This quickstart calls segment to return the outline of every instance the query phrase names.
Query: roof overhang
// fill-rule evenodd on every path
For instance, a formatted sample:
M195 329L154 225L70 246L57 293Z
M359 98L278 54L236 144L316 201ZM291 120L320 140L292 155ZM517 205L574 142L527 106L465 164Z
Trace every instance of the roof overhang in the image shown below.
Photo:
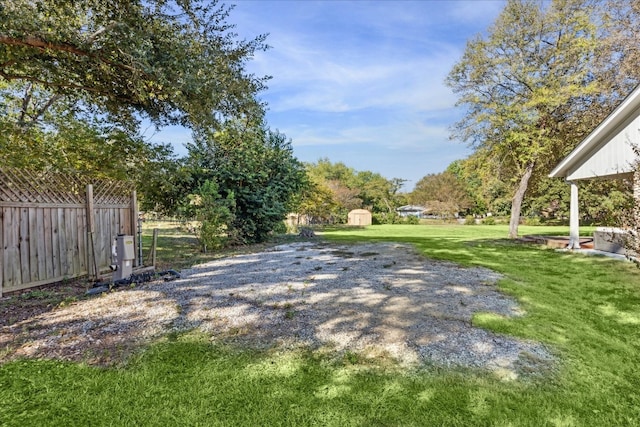
M548 176L553 178L566 177L588 159L597 148L605 141L610 138L612 133L619 129L628 120L631 115L640 111L640 85L635 88L611 114L606 118L566 157L552 170ZM595 175L589 178L603 178Z

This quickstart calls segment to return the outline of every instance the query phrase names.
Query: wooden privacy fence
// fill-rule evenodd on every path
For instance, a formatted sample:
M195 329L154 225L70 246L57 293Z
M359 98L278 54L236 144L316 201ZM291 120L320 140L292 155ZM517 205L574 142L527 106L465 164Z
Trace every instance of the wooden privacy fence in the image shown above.
M37 172L0 167L0 293L24 289L85 275L96 276L111 264L111 248L113 240L118 234L136 235L137 221L137 209L136 194L132 184L125 181L89 179L82 176L49 172Z

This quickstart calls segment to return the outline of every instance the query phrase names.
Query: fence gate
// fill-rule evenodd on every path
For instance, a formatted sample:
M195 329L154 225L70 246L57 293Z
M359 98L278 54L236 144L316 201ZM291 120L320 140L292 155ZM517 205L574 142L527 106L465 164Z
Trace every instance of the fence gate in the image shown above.
M131 183L125 181L88 179L82 176L49 172L39 172L0 167L0 293L24 289L85 275L94 276L111 263L111 243L117 234L135 234L137 225L137 209L136 194Z

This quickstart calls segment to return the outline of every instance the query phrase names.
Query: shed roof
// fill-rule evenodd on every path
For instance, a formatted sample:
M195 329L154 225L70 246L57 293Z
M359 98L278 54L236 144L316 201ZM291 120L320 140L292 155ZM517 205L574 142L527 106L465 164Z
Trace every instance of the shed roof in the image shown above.
M564 177L568 180L576 180L600 177L614 177L632 172L635 157L634 146L640 145L640 86L637 86L610 115L606 118L566 157L550 172L549 177Z

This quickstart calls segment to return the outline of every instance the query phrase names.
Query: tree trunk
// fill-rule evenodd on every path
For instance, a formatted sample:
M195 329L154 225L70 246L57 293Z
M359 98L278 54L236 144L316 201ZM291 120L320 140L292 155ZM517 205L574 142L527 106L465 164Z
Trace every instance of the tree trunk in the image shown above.
M529 180L534 170L535 163L532 162L527 164L526 168L517 188L512 200L511 214L509 232L509 237L514 239L518 237L518 228L521 210L521 206L527 189Z

